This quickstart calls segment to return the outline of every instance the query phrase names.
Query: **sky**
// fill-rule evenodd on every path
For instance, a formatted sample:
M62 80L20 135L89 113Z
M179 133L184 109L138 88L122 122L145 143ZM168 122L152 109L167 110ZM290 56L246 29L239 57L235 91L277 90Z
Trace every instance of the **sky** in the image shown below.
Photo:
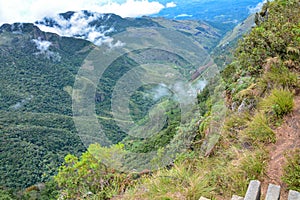
M84 10L95 11L101 13L114 13L119 15L123 17L139 17L145 15L151 15L159 13L161 10L176 7L176 4L172 0L168 1L163 1L163 3L153 0L86 0L0 0L0 24L6 23L23 22L34 22L46 16L51 16L68 11L75 11Z

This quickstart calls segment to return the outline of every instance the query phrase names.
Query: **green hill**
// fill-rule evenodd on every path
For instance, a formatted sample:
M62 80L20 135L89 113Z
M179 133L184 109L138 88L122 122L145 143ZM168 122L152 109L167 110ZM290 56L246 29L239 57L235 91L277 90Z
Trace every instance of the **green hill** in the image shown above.
M160 135L152 144L161 143L165 141L167 133L176 132L169 145L158 146L156 156L151 160L158 170L146 170L142 171L132 170L130 172L115 170L122 169L124 162L132 159L130 152L133 148L126 149L126 144L119 143L108 148L95 144L91 144L86 152L79 157L75 155L67 155L58 172L51 181L46 184L46 189L40 190L37 185L29 188L23 193L32 197L40 195L41 198L55 199L59 196L66 199L180 199L198 199L202 196L213 199L230 199L233 194L244 196L249 181L254 179L269 181L266 175L272 149L277 140L283 141L277 131L282 132L281 125L293 124L293 139L298 135L297 124L292 119L293 114L299 117L299 106L295 111L294 98L299 102L299 92L300 20L299 15L300 5L298 0L276 0L266 3L261 12L256 14L255 20L256 26L249 31L237 45L234 56L226 55L218 62L222 65L232 59L230 63L224 68L219 76L212 77L202 92L198 94L198 107L202 115L196 115L193 109L186 114L192 116L185 123L173 124L174 129ZM290 147L286 161L279 165L284 175L275 181L284 181L283 190L292 189L299 190L299 144ZM184 151L175 155L175 159L170 163L164 163L167 152L174 146L182 147L186 138L192 138L192 142ZM144 116L143 109L137 100L148 88L141 88L131 103L138 116ZM215 61L227 47L220 45L215 51ZM116 60L123 64L131 63L129 54ZM147 148L147 141L134 141L132 146L136 147L137 153L141 150L136 142L145 142ZM206 69L197 69L204 74L216 69L212 67ZM146 156L140 158L136 165L144 165L143 160L147 160ZM174 108L168 111L171 116L178 116ZM101 84L111 87L110 82L99 80ZM169 28L177 26L179 22L172 22ZM13 196L4 190L3 196ZM110 119L110 116L104 116L102 120ZM123 142L131 142L130 138L126 138ZM228 37L226 41L236 41ZM145 51L150 57L152 52ZM285 152L281 152L283 161ZM111 161L111 165L107 165L107 161ZM163 51L157 51L164 56ZM150 150L157 146L150 146ZM161 103L167 102L164 98Z
M57 172L57 167L63 162L63 158L68 154L80 155L86 148L78 136L72 116L72 93L76 75L89 53L97 47L86 40L59 36L55 34L43 32L36 25L15 23L10 25L5 23L0 29L0 65L1 69L0 78L1 85L0 94L0 133L1 141L0 174L1 178L0 185L9 188L24 188L47 180ZM124 133L118 126L111 113L111 97L113 88L121 77L136 66L135 62L126 54L116 60L104 73L98 84L95 99L98 118L108 138L116 143L124 140L128 149L139 152L143 151L147 152L163 146L172 139L180 120L178 106L171 106L173 103L168 102L168 123L158 135L147 141L133 140ZM200 50L199 55L203 58L208 55L205 49L210 50L214 48L223 35L222 31L202 22L182 21L170 21L162 19L141 18L137 19L123 19L114 15L104 21L92 22L99 27L104 23L115 25L117 31L113 35L117 35L125 31L134 33L134 29L142 27L160 27L174 32L179 31L187 37L197 41ZM157 85L147 85L138 90L131 98L131 114L136 122L144 123L147 111L158 101L152 97L144 98L145 94L150 93ZM159 50L144 50L136 53L158 57L158 63L166 59L178 61L176 69L185 74L187 79L196 68L190 68L184 59ZM48 18L43 23L54 26ZM65 13L66 18L73 13ZM201 58L203 64L208 61ZM162 104L169 101L161 100Z

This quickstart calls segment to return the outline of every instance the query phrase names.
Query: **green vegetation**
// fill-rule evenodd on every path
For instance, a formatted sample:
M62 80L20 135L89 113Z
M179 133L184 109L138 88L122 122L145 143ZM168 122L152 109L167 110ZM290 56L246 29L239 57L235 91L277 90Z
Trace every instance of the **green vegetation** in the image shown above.
M101 147L98 145L91 145L87 152L83 153L79 160L76 156L70 155L66 155L64 164L60 168L57 175L54 178L58 185L65 199L79 199L87 197L97 196L97 198L104 199L108 199L119 193L123 191L133 183L125 174L118 173L113 169L108 167L99 159L98 155L100 155L101 159L113 159L112 155L121 154L123 147L124 146L119 144L114 146L109 149Z
M269 123L266 117L263 113L257 113L249 123L247 128L245 130L246 133L250 139L251 140L255 142L257 141L260 142L266 143L275 142L275 135L271 128L269 127Z
M272 90L270 95L263 100L260 105L263 108L261 109L267 113L269 113L271 112L275 114L277 118L281 118L285 115L291 112L293 108L293 94L289 91L280 89L276 89Z
M275 0L264 5L263 11L268 10L268 16L262 16L264 12L257 14L257 26L239 42L234 58L226 57L219 60L219 68L223 68L223 63L233 60L223 71L219 77L214 77L198 96L198 105L186 114L184 123L181 123L180 108L171 100L165 97L156 102L151 96L144 98L145 94L156 86L150 85L139 88L130 100L130 112L135 122L143 124L147 118L146 114L152 105L158 104L166 108L167 122L163 130L147 140L132 138L124 134L113 119L111 112L111 98L118 79L138 64L127 55L120 57L106 70L97 87L96 100L96 112L109 138L118 144L110 147L103 147L94 143L80 156L83 148L78 139L71 117L71 99L69 95L76 71L93 45L80 40L78 44L71 38L58 38L51 34L47 35L52 42L63 46L59 48L51 47L53 51L57 51L65 62L58 64L41 57L31 60L32 50L25 45L33 46L28 40L29 34L15 36L8 32L0 33L3 40L0 46L6 51L1 51L1 66L9 66L2 75L4 87L0 97L1 116L0 120L1 142L1 159L0 175L5 178L1 182L0 198L7 199L21 198L26 199L54 199L59 196L65 199L193 199L197 200L201 196L212 198L230 198L233 194L244 195L249 181L253 179L263 180L269 153L265 149L266 145L275 142L276 138L273 130L293 108L293 97L299 93L300 53L300 6L298 0ZM122 169L122 157L132 170L138 165L143 165L148 158L141 156L140 160L130 160L129 152L150 152L157 149L157 157L151 160L154 165L158 165L158 170L129 173L115 170ZM299 151L297 150L288 160L283 179L292 189L299 189ZM192 138L192 144L188 144L187 151L173 156L175 160L166 167L158 164L164 156L165 148L183 144L184 138ZM161 55L161 62L166 59L164 53L156 50L150 51L146 50L131 53L144 53L148 55ZM188 66L185 61L177 58L180 62L173 66L184 71ZM10 191L8 187L26 188L20 195ZM73 43L77 44L70 54L66 53ZM46 182L44 189L38 187L37 182ZM26 49L19 49L12 44L18 43ZM17 52L12 56L7 56L6 52ZM202 27L198 27L198 31L205 31ZM200 115L195 111L198 107L200 111ZM81 47L87 50L78 52ZM39 66L45 66L42 71ZM216 55L222 51L216 51Z
M283 181L287 184L289 189L298 191L300 187L300 149L298 149L293 152L288 152L292 154L290 154L286 156L287 158L287 163L284 169L284 176L282 177Z
M24 24L23 34L13 34L11 31L11 26L3 26L4 31L0 34L0 41L5 37L5 42L0 45L1 90L0 101L0 149L1 153L0 158L0 177L1 175L0 185L10 188L25 188L40 182L45 182L56 173L58 167L62 162L65 156L69 153L80 155L85 149L76 133L72 117L71 97L68 93L64 91L64 88L73 84L75 75L82 62L93 46L87 41L70 38L60 38L59 36L49 33L45 34L32 25L28 24ZM60 62L47 58L45 54L34 55L39 51L31 40L36 37L46 38L54 44L48 50L59 54L61 58Z
M61 37L55 34L42 32L32 24L17 24L11 25L6 24L1 27L0 34L0 67L1 71L0 78L1 87L0 104L0 135L1 139L0 174L1 178L0 185L10 188L23 189L38 183L48 181L50 177L57 173L57 169L68 153L78 157L86 150L77 133L72 117L72 94L75 77L84 60L95 47L88 41L73 38ZM126 149L137 152L148 152L154 149L158 149L168 143L174 136L180 121L178 105L173 106L173 101L161 100L160 104L166 104L168 119L164 128L161 132L146 141L128 137L118 126L112 115L111 106L111 99L113 90L118 80L137 65L127 54L114 61L109 68L105 71L98 84L95 99L98 118L108 138L115 143L122 141L126 145ZM148 85L141 88L130 98L130 113L135 122L143 124L146 120L148 109L159 102L153 100L153 96L144 96L157 85ZM113 25L120 33L131 27L163 27L150 18L123 19L113 14L110 19L105 21L106 25ZM171 63L182 73L189 76L190 66L183 59L176 55L166 54L162 51L145 49L140 51L132 52L144 56L146 64L149 56L158 57L157 64L169 59L179 60L177 64ZM209 25L201 22L192 22L191 26L197 31L196 27L205 26L208 30L205 36L216 35L209 39L205 38L206 44L211 49L222 35L216 34L219 30L213 28ZM47 52L40 52L32 40L38 38L42 41L46 40L52 43ZM204 41L203 37L198 35L198 40ZM163 24L167 26L170 21L166 20ZM101 25L101 19L96 26ZM194 37L190 33L189 37Z
M191 156L181 156L184 160L177 160L174 167L170 169L163 169L156 172L150 177L142 178L139 183L134 189L130 189L122 198L127 199L198 199L201 195L210 198L229 198L234 194L244 195L249 181L253 179L263 180L269 153L265 151L265 145L271 142L275 142L275 136L272 128L287 114L293 109L293 96L299 88L298 82L299 68L298 58L299 42L299 34L295 32L293 27L299 26L299 19L296 13L300 11L300 7L297 1L289 1L289 4L284 4L279 0L265 4L264 9L268 8L269 12L268 19L252 30L238 45L236 56L231 64L226 67L221 75L223 79L220 84L225 85L226 105L229 108L219 142L207 157L203 157L203 148L210 139L212 133L210 125L215 117L211 112L212 107L217 101L213 101L215 94L205 92L198 96L200 109L204 114L200 121L198 132ZM294 162L289 166L290 174L297 173L293 169L298 163ZM300 180L294 175L295 179L287 178L295 183ZM208 85L216 91L219 86ZM292 46L297 48L288 50L287 46ZM195 196L190 196L190 191L194 191ZM290 55L293 50L293 56Z

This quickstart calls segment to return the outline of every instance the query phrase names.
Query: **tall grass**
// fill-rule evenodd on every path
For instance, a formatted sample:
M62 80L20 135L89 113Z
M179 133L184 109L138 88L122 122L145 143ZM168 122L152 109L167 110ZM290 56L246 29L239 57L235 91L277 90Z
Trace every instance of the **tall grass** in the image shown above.
M272 143L276 141L275 134L271 128L269 127L269 123L264 113L260 112L258 112L248 124L248 126L245 130L246 135L247 135L250 140L251 141L257 144L258 143Z
M128 194L123 199L142 199L165 200L169 199L180 200L185 200L183 199L192 200L198 200L201 196L205 196L210 197L212 192L214 188L209 185L209 181L208 177L205 172L205 168L196 168L200 171L195 171L195 165L180 163L182 164L175 165L172 169L168 170L167 169L158 171L156 174L150 177L143 179L141 185L135 189L132 193L128 192Z
M299 191L300 189L300 148L297 149L289 155L287 157L287 163L284 168L284 174L282 178L283 181L287 184L289 189L295 190Z
M273 114L279 119L283 118L283 116L291 112L293 108L294 104L293 99L293 95L289 90L283 89L273 89L270 94L270 95L261 101L260 106L263 111L269 114Z

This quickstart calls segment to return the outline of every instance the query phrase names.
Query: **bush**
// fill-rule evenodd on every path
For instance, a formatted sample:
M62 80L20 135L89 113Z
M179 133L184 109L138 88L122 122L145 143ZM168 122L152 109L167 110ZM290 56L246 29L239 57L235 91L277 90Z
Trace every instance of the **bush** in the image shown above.
M226 131L226 135L230 138L238 139L238 135L239 131L244 130L246 127L247 123L249 123L251 117L249 113L245 112L243 113L235 113L226 118L226 120L224 124L224 131Z
M0 199L3 200L12 200L16 198L8 191L4 190L0 188Z
M175 166L169 170L166 169L157 171L153 176L145 178L141 180L141 185L123 197L122 199L142 199L165 200L170 199L179 200L183 199L198 200L202 196L210 197L212 192L214 188L209 185L209 177L203 170L208 167L203 165L205 164L198 162L194 163L185 163L175 164ZM204 173L199 174L198 171L202 171ZM199 164L199 166L196 165Z
M94 196L100 199L108 199L124 191L125 189L130 183L133 184L128 178L126 174L122 174L111 168L107 166L102 162L102 158L104 158L112 160L111 154L114 152L120 155L123 150L123 145L119 144L111 147L110 148L102 147L98 144L91 144L87 152L83 153L80 159L73 155L66 155L64 164L60 168L58 174L54 178L61 190L61 194L63 195L65 199L82 199L89 195ZM98 154L101 158L97 158Z

